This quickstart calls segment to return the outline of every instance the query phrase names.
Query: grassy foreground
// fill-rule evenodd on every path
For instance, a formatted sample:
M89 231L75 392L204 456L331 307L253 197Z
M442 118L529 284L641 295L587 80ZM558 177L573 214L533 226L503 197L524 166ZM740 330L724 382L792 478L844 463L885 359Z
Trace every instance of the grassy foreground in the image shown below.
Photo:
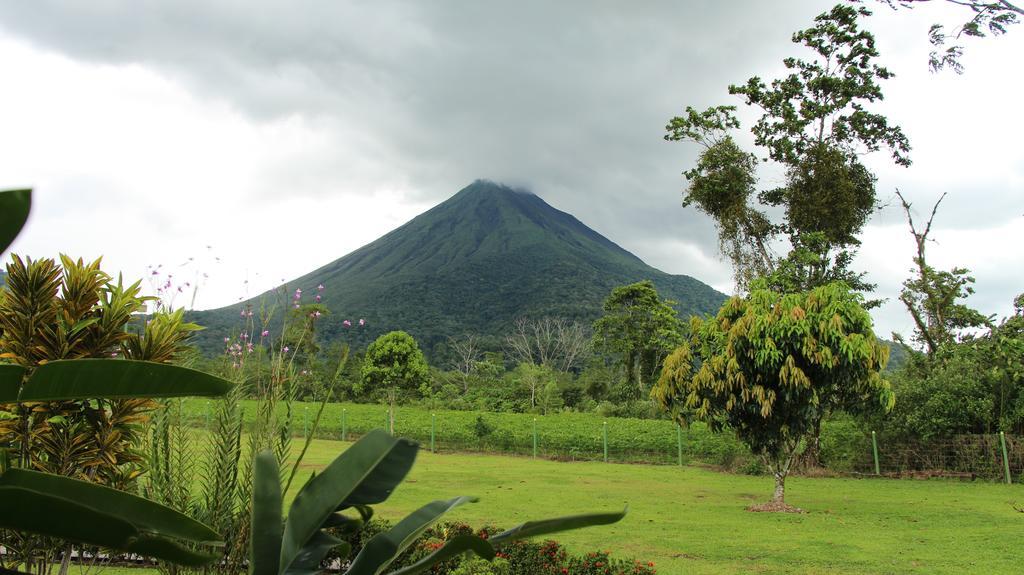
M835 574L924 573L928 574L1019 574L1024 557L1024 515L1012 507L1024 505L1024 486L980 482L791 477L787 482L787 501L808 511L801 515L752 513L745 511L747 505L766 500L772 489L771 478L721 473L697 467L564 462L509 456L469 454L432 454L424 449L408 477L385 504L376 507L377 515L394 521L431 500L461 495L477 495L482 501L453 510L445 519L510 527L526 520L568 514L629 508L628 516L619 524L560 534L554 537L575 553L609 549L615 557L654 561L660 575L766 573ZM339 441L315 440L307 453L298 478L286 498L290 500L310 473L323 467L351 444ZM104 575L151 575L156 570L103 568ZM302 448L298 437L292 449Z
M694 467L605 464L593 462L558 462L519 457L422 453L408 478L377 512L383 517L395 520L430 500L465 494L479 496L482 502L455 510L448 518L476 524L491 523L508 527L528 519L630 506L629 515L618 525L588 529L555 537L576 553L608 548L615 556L654 561L661 574L712 573L1020 573L1023 558L1024 514L1014 511L1011 502L1024 503L1024 486L974 482L792 477L787 483L789 502L808 511L804 514L763 514L744 511L748 504L765 500L771 491L771 478L725 474ZM303 465L303 475L324 466L349 444L319 439L313 443Z

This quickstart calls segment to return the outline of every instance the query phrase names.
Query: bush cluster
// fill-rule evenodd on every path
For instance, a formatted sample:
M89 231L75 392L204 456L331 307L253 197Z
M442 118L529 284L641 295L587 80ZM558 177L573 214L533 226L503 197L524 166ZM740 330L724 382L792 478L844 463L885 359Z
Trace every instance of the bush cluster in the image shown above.
M656 575L654 563L627 559L612 558L609 551L597 551L579 555L572 555L556 541L547 540L541 542L517 541L501 548L494 561L487 561L472 555L459 557L434 565L429 572L433 575ZM462 535L476 535L487 538L503 530L490 526L486 526L476 529L463 522L446 522L431 527L403 554L389 568L396 569L413 564L440 548L450 539ZM352 545L353 557L371 537L392 527L388 521L375 519L366 523L359 532L338 535ZM338 561L336 556L329 556L322 567L329 568Z

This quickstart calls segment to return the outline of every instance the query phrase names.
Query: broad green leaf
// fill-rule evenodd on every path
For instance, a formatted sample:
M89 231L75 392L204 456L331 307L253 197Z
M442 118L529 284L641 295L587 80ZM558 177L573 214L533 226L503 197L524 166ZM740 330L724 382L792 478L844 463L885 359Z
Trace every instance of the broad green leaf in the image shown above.
M138 555L162 560L188 567L199 567L209 564L218 558L217 554L199 552L185 547L171 540L161 537L145 535L134 540L122 550Z
M195 396L218 396L227 393L232 385L224 379L192 369L173 365L142 361L118 359L76 359L52 361L37 367L21 391L18 401L50 401L95 398L141 398Z
M361 518L348 517L340 513L333 513L321 526L322 529L333 528L338 529L340 534L348 534L357 532L365 523Z
M0 527L55 537L79 543L119 549L126 547L131 538L138 536L138 530L128 521L115 515L115 508L100 511L69 499L19 486L0 485Z
M0 403L12 403L17 401L17 398L26 369L22 366L7 364L0 364Z
M628 508L621 512L611 513L586 514L527 522L489 538L490 543L497 548L506 543L535 536L544 535L591 526L612 524L622 519L626 514Z
M31 204L31 189L26 189L0 191L0 231L0 253L6 251L23 227L29 215Z
M347 543L323 531L318 531L299 551L295 558L284 572L284 575L314 575L322 570L318 567L331 549Z
M269 451L262 451L256 457L254 463L251 555L252 575L277 575L280 562L282 527L282 497L279 470L276 457Z
M369 488L361 490L361 486L369 480L380 477L396 483L406 474L414 461L418 446L407 440L395 438L380 430L375 430L363 437L337 458L317 476L308 482L298 494L290 507L281 548L280 571L286 571L304 546L318 531L331 514L354 494L364 498L376 498L391 492ZM386 472L376 469L380 466L393 468Z
M496 553L492 545L480 537L472 535L461 535L448 540L443 546L424 558L413 564L389 573L388 575L411 575L427 571L434 565L453 558L467 551L471 551L483 559L492 560Z
M389 564L431 525L451 509L466 503L475 502L477 498L467 497L459 497L448 500L434 501L413 512L388 531L377 535L370 539L354 560L346 575L376 575Z
M338 510L356 506L371 509L367 506L381 503L388 499L395 489L405 478L414 462L418 445L407 440L396 445L389 455L387 460L373 467L368 476L345 499L339 506Z
M61 476L17 468L7 469L0 478L0 486L30 489L36 492L66 499L99 512L110 512L119 519L132 525L135 529L166 537L178 538L200 543L213 544L221 538L217 533L205 525L175 510L144 498L97 484Z

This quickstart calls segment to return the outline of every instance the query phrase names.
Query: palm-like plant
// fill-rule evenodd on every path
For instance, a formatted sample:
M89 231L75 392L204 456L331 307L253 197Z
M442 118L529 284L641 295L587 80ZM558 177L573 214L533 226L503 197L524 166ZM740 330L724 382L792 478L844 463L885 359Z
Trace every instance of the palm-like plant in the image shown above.
M418 450L418 444L376 430L363 437L324 469L322 473L311 478L293 500L287 518L282 517L282 492L277 458L267 450L256 457L253 496L251 575L311 575L321 571L320 565L331 550L337 549L344 560L350 552L348 544L326 532L329 527L352 532L373 515L372 506L386 500L410 470ZM432 566L469 551L488 560L494 558L498 549L516 540L589 526L615 523L625 515L625 511L564 517L526 523L485 539L474 535L456 536L426 557L409 566L393 571L390 575L409 575L426 571ZM379 575L428 528L452 508L477 500L471 497L457 497L431 502L412 513L389 530L372 537L342 571L347 575Z
M138 473L137 436L154 397L192 395L221 395L231 388L225 380L168 364L195 326L183 322L181 313L158 317L147 324L142 334L126 332L125 326L147 299L139 295L138 283L125 287L120 279L115 283L99 269L99 260L88 264L61 256L63 269L52 260L23 260L14 255L4 289L0 289L0 530L0 539L7 553L0 558L0 571L9 573L20 564L39 573L47 573L57 547L64 549L63 574L66 570L71 548L51 538L198 566L216 558L195 546L220 544L218 533L180 513L148 500L96 483L125 487ZM5 250L23 226L31 204L30 190L0 192L0 252ZM128 360L108 357L121 354Z

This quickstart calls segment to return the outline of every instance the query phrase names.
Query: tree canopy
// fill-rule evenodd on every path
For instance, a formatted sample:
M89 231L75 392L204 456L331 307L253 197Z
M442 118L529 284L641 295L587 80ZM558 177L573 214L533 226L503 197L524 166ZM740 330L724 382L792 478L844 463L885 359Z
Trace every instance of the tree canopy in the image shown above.
M948 32L945 24L935 23L929 29L928 36L933 48L929 55L929 66L934 73L948 67L958 73L963 73L963 65L959 62L965 50L960 41L966 37L981 38L1005 34L1010 26L1017 24L1024 15L1024 8L1006 0L987 1L983 0L946 0L946 4L959 6L968 12L969 18L954 25ZM879 0L894 9L904 8L911 9L922 4L931 2L931 0Z
M743 97L746 104L760 108L763 113L751 130L756 145L766 148L768 158L786 168L785 186L756 192L758 157L741 149L730 133L741 127L733 106L716 106L701 112L687 106L685 115L669 120L665 140L695 142L703 147L695 167L684 172L689 183L682 205L693 205L713 218L717 224L722 252L733 264L737 286L744 290L756 277L770 277L769 283L781 291L805 290L839 279L860 292L874 288L848 267L859 241L857 237L876 206L875 176L858 159L865 153L888 150L897 165L909 166L909 142L902 130L868 107L884 97L879 83L894 75L875 61L879 55L872 34L860 27L860 19L871 13L862 7L839 5L817 17L813 27L794 33L792 40L814 52L813 59L785 58L788 75L767 83L755 75L742 84L729 86L729 93ZM790 253L780 258L771 248L785 237L790 242ZM772 207L784 212L783 222L773 222L768 214Z
M430 373L426 361L414 338L404 331L392 331L381 336L368 346L361 370L361 381L357 393L383 391L390 407L390 425L393 432L394 418L394 407L400 394L405 393L416 393L430 381Z
M731 429L752 451L763 458L777 481L772 503L784 506L784 483L803 439L807 438L824 411L858 412L891 409L895 401L889 383L880 376L888 358L888 349L875 338L870 317L863 305L863 298L838 281L806 292L782 295L758 282L747 297L733 297L725 303L715 318L692 318L690 339L668 357L652 396L683 425L693 420L706 422L713 430Z
M595 349L618 357L625 369L628 383L633 384L640 395L645 394L650 381L656 377L665 356L682 341L681 326L671 302L661 299L651 281L644 281L615 288L606 300L603 307L605 315L594 323L594 341Z

